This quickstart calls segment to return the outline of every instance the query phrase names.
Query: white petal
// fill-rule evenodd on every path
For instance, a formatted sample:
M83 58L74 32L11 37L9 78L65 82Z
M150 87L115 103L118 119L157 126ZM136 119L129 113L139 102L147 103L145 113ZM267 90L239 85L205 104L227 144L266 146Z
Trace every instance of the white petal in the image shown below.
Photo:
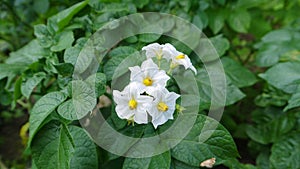
M141 68L143 70L150 70L153 69L151 70L159 69L157 65L154 63L152 59L148 59L142 63Z
M157 55L161 55L162 49L163 46L157 43L152 43L154 44L150 44L148 45L143 47L142 50L146 51L146 56L148 59L153 57L157 57Z
M146 109L141 108L143 109L138 108L135 112L134 119L135 122L139 124L144 124L148 123L148 116L146 111L144 110Z
M128 119L134 115L134 112L133 111L129 109L128 105L117 105L116 108L116 112L118 116L122 119Z

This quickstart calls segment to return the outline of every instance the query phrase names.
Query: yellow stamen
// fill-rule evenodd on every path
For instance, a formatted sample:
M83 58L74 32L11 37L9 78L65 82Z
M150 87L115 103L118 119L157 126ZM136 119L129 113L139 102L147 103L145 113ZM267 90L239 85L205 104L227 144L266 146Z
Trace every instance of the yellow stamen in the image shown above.
M157 106L157 108L159 111L163 111L164 112L168 110L168 106L163 102L159 102Z
M154 81L150 78L148 77L143 80L143 84L147 86L151 86L153 82Z
M138 102L137 104L136 100L132 99L128 102L128 105L131 110L136 109Z
M185 57L185 55L183 54L179 54L181 55L176 56L176 59L180 60L178 59L184 59Z

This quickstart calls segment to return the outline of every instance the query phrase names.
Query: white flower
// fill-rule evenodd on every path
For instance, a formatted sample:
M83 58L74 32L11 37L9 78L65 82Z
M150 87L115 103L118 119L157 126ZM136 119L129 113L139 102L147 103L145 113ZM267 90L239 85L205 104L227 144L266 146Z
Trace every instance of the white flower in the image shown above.
M141 94L140 87L141 89L140 84L136 83L131 83L127 86L126 86L122 92L115 90L113 91L113 95L115 103L117 104L115 109L118 116L122 119L132 120L133 119L136 123L140 124L144 123L144 124L148 123L148 115L146 111L149 105L153 100L153 98L149 96L143 95L139 95Z
M157 43L154 43L150 44L146 46L145 46L141 49L146 51L146 55L147 59L154 57L157 57L158 61L159 59L160 61L163 56L163 45L161 45Z
M151 107L148 107L148 112L152 117L152 123L155 128L160 125L163 124L170 119L173 119L173 114L176 108L176 99L180 97L181 96L173 92L170 92L165 88L160 87L156 88L150 87L147 93L154 97L154 99Z
M142 86L141 90L143 90L145 91L147 87L155 87L160 86L165 87L167 82L170 78L166 73L164 70L159 70L158 66L151 60L153 59L148 59L142 63L141 67L138 66L130 67L129 68L131 72L130 79L131 82L136 82L142 84Z
M197 74L197 72L195 68L192 64L189 57L186 55L176 50L176 48L172 45L168 43L166 44L165 44L163 49L163 53L165 53L165 57L170 59L172 60L171 67L176 67L178 65L182 65L187 69L189 68Z

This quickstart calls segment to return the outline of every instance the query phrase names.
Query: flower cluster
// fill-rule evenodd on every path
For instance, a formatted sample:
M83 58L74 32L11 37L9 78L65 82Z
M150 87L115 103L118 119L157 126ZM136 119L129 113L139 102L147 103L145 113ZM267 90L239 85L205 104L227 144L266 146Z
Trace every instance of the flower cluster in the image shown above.
M190 69L196 73L196 70L192 64L188 56L178 51L170 44L159 45L157 42L141 48L146 52L147 61L146 59L140 66L128 67L131 73L130 78L130 83L125 87L123 91L114 90L113 92L114 100L116 104L116 114L122 119L127 119L128 121L135 122L139 124L147 124L150 120L155 128L173 118L173 114L176 108L176 100L181 96L173 92L169 92L166 88L167 82L170 78L166 71L160 69L159 64L162 59L170 60L170 70L172 70L179 65L183 65L186 69ZM152 60L153 57L157 57L158 65Z

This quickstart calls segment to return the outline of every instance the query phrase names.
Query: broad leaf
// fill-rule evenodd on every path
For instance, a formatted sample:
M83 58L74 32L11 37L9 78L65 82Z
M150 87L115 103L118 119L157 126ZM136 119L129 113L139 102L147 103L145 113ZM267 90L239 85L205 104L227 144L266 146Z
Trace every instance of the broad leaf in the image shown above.
M231 81L232 83L238 87L244 87L249 86L254 84L257 80L254 74L250 71L241 65L237 62L227 57L226 58L222 58L222 63L224 67L225 72L228 77Z
M234 10L236 11L231 11L228 20L229 26L234 30L241 33L246 33L249 27L250 27L251 17L249 13L245 10Z
M230 134L223 126L213 119L203 115L198 115L195 123L193 127L185 138L177 145L172 149L172 157L180 161L193 166L199 167L200 163L208 159L212 158L216 158L216 165L222 163L231 158L234 158L238 156L238 153L233 139Z
M229 42L227 39L220 35L216 36L208 39L206 38L201 38L201 39L198 46L197 51L199 51L199 56L202 62L210 62L219 58L223 55L224 55L227 50L229 49Z
M290 99L289 98L288 104L284 109L284 111L286 111L293 108L300 107L300 92L296 92L298 93L294 93Z
M90 87L94 89L96 93L96 97L98 97L102 95L106 92L106 78L105 74L101 73L98 73L94 74L88 77L85 81L89 86L90 84Z
M38 59L48 56L50 52L42 47L40 45L38 41L36 40L32 40L32 41L28 43L28 44L16 51L10 53L10 57L6 60L6 63L11 64L29 65L37 61L38 61Z
M78 118L81 118L93 110L96 105L96 98L95 91L87 83L83 81L78 80L76 81L72 81L72 104L74 107L76 111L74 112L68 112L71 113L76 113Z
M277 64L269 69L264 73L259 75L260 77L264 79L270 84L288 93L292 93L296 91L297 88L300 83L300 62L284 62L286 63L281 63Z
M85 38L81 38L76 41L76 45L72 47L66 49L64 53L64 60L66 63L70 63L74 66L75 65L80 52L83 46L86 42L87 40Z
M17 75L18 74L19 74L26 69L26 66L25 65L13 64L0 64L0 80L6 77L13 77Z
M32 110L31 111L29 120L30 124L29 131L29 139L28 144L29 146L34 136L37 132L42 126L41 126L45 119L55 110L57 106L63 102L66 98L65 94L61 92L53 92L45 95L39 100L36 102Z
M198 85L200 97L200 106L204 108L208 108L211 102L212 95L215 100L213 101L216 103L222 104L224 101L224 95L226 95L226 98L225 105L230 105L240 100L245 96L236 86L231 83L230 79L226 79L226 82L214 82L214 84L218 83L223 84L221 83L225 83L224 86L214 86L214 93L212 90L212 84L210 83L210 79L206 70L202 69L198 69L197 71L196 80ZM218 77L220 75L216 75L212 74L211 76L214 76L214 78ZM220 79L215 79L218 80Z
M48 24L46 25L50 26L51 31L55 31L56 32L62 29L63 28L70 22L74 15L75 15L88 4L88 1L85 1L78 3L68 8L53 16L48 19Z
M30 96L34 88L45 78L46 78L46 74L44 72L40 72L35 74L34 73L33 77L28 78L25 82L22 83L21 88L21 92L23 95L24 96L28 99Z
M152 157L146 158L125 158L124 164L123 165L123 169L161 169L170 169L171 159L170 151L168 151L163 153Z
M300 155L299 157L300 151L300 137L299 132L294 132L287 135L281 140L277 142L272 146L270 160L272 168L277 169L293 169L300 168Z
M247 135L253 140L262 144L264 144L273 143L280 139L283 135L287 133L295 126L296 120L293 114L290 113L288 114L280 112L276 112L276 111L271 109L267 109L263 112L259 111L254 111L252 116L254 116L253 119L256 120L256 116L258 116L259 120L257 125L249 125L247 129L246 130Z
M76 126L69 126L70 134L72 135L74 143L75 149L72 157L70 163L70 169L77 169L75 168L82 169L94 169L98 168L98 158L96 146L89 136L88 135L83 129Z
M46 125L37 133L37 138L33 139L31 148L32 152L32 157L34 161L37 168L50 169L69 169L70 167L71 156L74 151L74 147L73 140L66 126L60 124L56 121L52 121Z
M51 51L56 52L61 51L67 48L71 47L74 40L74 35L72 31L66 31L64 32L63 32L59 34L55 37L56 42L51 48L50 47Z
M214 32L212 33L216 34L221 30L224 25L225 20L226 12L225 10L220 10L220 9L218 10L213 10L210 12L208 12L209 22L209 24L208 22L210 29Z

